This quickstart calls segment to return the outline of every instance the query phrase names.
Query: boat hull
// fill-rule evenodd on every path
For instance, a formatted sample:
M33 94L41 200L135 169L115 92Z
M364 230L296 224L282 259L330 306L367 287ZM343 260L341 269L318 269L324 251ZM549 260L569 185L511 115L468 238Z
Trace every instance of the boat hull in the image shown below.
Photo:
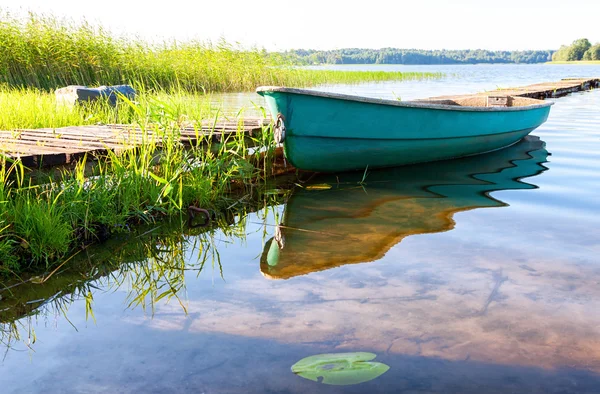
M462 157L491 151L512 145L530 133L533 128L512 132L482 136L440 139L372 139L328 138L296 136L289 136L284 143L284 154L294 167L304 170L322 172L332 172L388 167Z
M501 109L420 104L415 102L397 103L387 100L354 99L350 96L322 97L313 93L303 94L294 89L258 92L266 98L267 105L273 116L282 118L286 129L283 145L286 158L298 169L322 172L333 172L380 167L387 167L461 157L492 151L512 145L546 121L550 108L550 103L539 105Z

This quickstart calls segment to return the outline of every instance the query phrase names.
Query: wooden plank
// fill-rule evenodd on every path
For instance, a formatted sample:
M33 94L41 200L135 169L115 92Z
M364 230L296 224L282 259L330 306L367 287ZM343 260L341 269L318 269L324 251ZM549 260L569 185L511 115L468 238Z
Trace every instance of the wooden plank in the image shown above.
M39 144L34 141L24 140L26 141L16 141L9 144L5 143L0 143L0 151L3 151L7 153L18 152L30 152L38 154L55 153L75 153L80 152L86 150L84 147L80 148L74 148L50 146L46 146Z
M75 135L100 138L113 136L114 132L110 129L103 126L81 126L77 127L73 126L68 127L52 129L45 128L43 129L36 129L37 131L52 134L71 135Z
M491 95L487 97L487 106L492 107L508 107L509 103L509 100L507 96L493 96Z
M440 96L421 100L454 100L467 97L486 96L508 96L525 97L541 99L561 97L576 92L588 90L600 87L600 78L568 78L554 82L544 82L521 87L500 89L492 91L466 95Z
M60 154L83 153L80 151L54 150L55 149L35 149L31 147L25 146L18 146L8 152L3 152L0 148L0 152L9 157L18 157L34 155L39 156L45 155Z
M67 164L83 156L86 152L77 151L61 150L20 145L15 147L9 152L1 152L6 156L13 159L20 159L24 166L33 168L40 167L57 166L55 165Z
M52 147L61 147L73 149L116 149L129 147L127 144L106 141L80 140L49 138L37 135L23 135L12 143L20 144L18 143L25 144L34 143L39 146ZM1 138L0 143L2 143Z
M12 136L0 134L0 139L15 139L15 140L31 138L42 138L48 140L54 140L61 141L59 140L70 141L94 141L96 142L104 140L106 138L99 138L92 136L85 136L64 134L56 133L58 134L53 134L38 130L20 130L18 133L14 133ZM114 138L115 136L110 137Z
M253 128L260 128L270 123L270 119L258 118L253 119L245 119L242 121L219 121L215 123L211 121L202 121L200 128L195 124L188 123L182 125L182 129L205 129L220 128L224 127L229 128L240 128L244 129ZM128 125L114 124L110 124L109 127L117 128L121 129L130 127L132 127ZM151 125L148 129L152 129Z
M123 134L115 134L105 138L98 138L89 136L73 135L58 133L49 133L44 130L19 130L18 133L9 134L0 132L0 141L8 139L19 140L35 140L59 143L82 145L89 144L108 144L106 145L129 143L133 142L138 143L148 142L148 137L152 140L160 141L162 138L156 135L145 136L137 133L131 133L127 135Z

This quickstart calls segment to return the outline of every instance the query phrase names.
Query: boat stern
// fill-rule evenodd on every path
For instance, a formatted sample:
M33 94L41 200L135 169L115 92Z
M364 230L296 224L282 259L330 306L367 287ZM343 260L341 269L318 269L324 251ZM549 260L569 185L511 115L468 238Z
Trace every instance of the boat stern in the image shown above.
M257 88L256 93L265 98L267 107L273 119L277 119L279 117L283 117L284 121L288 116L287 112L288 106L288 101L285 94L281 91L285 88L280 87L270 86L265 86Z

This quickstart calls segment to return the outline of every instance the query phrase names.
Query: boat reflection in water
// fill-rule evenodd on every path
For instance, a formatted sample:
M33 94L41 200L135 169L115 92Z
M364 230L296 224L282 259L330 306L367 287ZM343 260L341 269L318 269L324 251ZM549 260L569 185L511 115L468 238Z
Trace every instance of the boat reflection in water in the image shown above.
M538 187L521 180L537 175L547 169L543 166L549 153L544 149L545 143L537 137L529 136L511 147L486 154L454 160L380 170L369 172L363 181L363 173L348 173L337 175L324 175L312 180L305 188L295 191L286 206L283 221L264 248L260 264L261 271L267 278L284 279L348 264L376 261L404 238L411 235L448 231L454 228L453 215L458 212L479 208L508 206L507 204L490 196L491 192L503 190L533 189Z

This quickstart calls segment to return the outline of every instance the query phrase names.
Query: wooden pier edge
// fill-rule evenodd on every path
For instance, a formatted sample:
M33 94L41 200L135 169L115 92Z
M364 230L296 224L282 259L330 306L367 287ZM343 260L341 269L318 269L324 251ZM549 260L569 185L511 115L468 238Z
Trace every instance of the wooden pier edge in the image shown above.
M431 97L423 100L454 100L469 97L486 96L523 97L544 100L548 98L556 98L565 96L569 94L584 91L600 88L600 77L596 78L565 78L555 82L547 82L529 85L522 87L500 89L473 94L442 96Z
M66 165L73 163L86 155L92 158L105 155L110 151L116 152L129 149L135 149L151 141L160 145L161 141L160 133L155 132L150 126L146 131L132 125L112 124L110 125L70 126L59 128L29 129L20 129L9 131L0 131L0 159L19 160L28 168L36 169ZM178 132L178 139L185 144L191 144L209 139L214 142L219 143L240 132L249 137L255 136L262 132L271 122L270 118L251 117L234 121L222 120L216 122L210 121L204 122L201 127L188 125L182 125Z

